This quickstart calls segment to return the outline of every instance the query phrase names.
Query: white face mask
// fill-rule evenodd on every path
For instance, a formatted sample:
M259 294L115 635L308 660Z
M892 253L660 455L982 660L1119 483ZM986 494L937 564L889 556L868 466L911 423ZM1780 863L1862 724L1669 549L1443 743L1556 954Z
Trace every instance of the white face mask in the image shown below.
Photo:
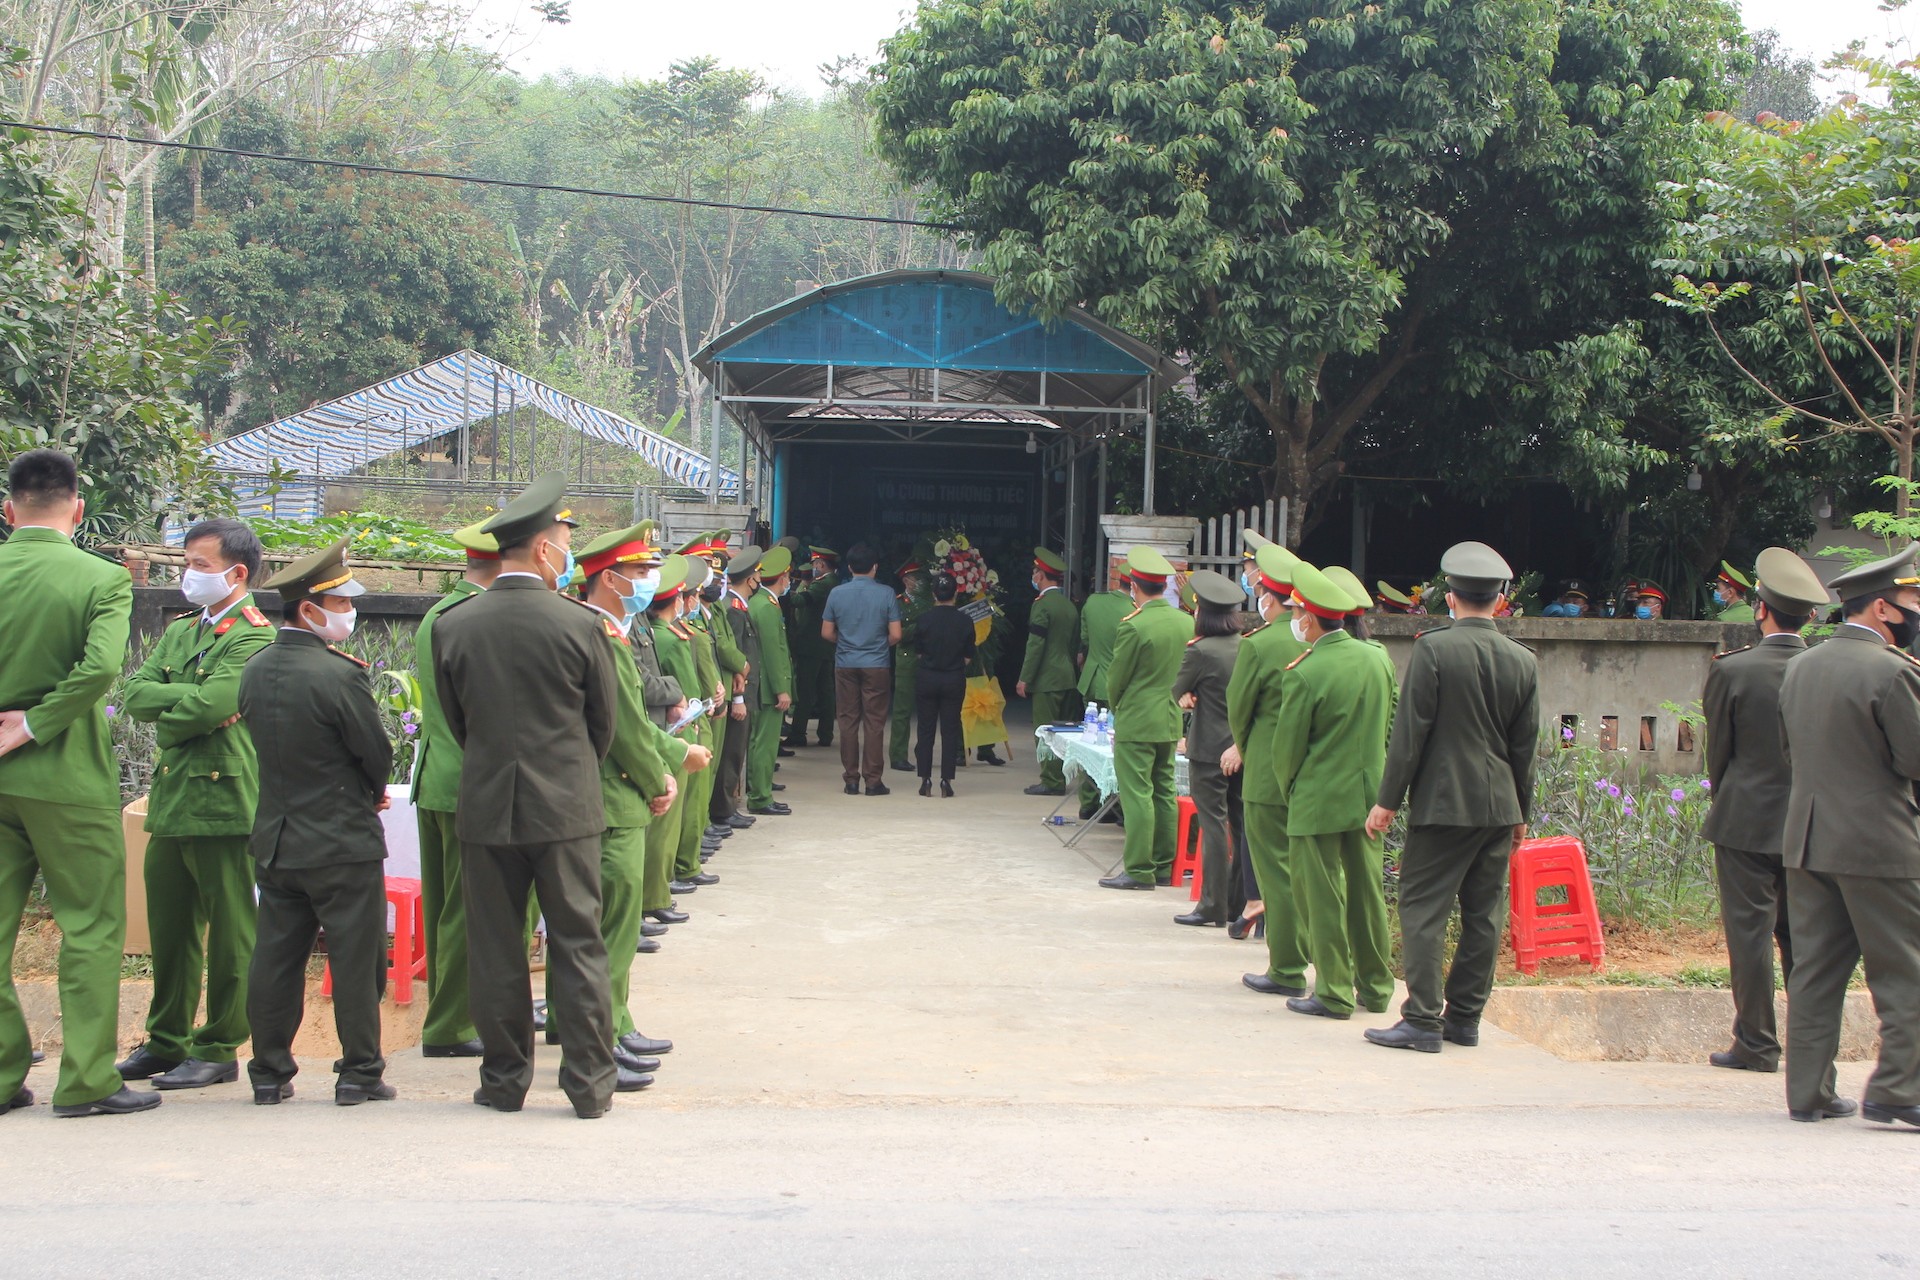
M351 608L343 613L328 610L317 604L313 607L320 612L324 621L323 626L313 628L315 634L330 644L337 644L347 639L354 631L357 619L357 610Z
M1291 631L1296 641L1303 643L1307 641L1306 627L1303 615L1295 614L1291 620Z
M181 594L192 604L206 609L223 601L233 590L233 584L228 581L226 574L231 573L231 569L221 573L211 573L189 569L183 572L180 586Z

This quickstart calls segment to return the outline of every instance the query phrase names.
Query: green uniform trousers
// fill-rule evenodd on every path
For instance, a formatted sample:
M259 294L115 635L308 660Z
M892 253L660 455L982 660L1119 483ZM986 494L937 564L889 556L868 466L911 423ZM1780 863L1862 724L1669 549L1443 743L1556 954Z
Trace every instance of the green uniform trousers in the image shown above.
M1777 1025L1774 951L1777 942L1782 976L1790 983L1793 969L1793 950L1786 905L1785 876L1781 856L1716 845L1715 854L1716 879L1727 945L1735 1015L1731 1036L1731 1053L1750 1069L1771 1073L1779 1068L1781 1054Z
M461 851L453 813L416 809L421 866L422 899L429 995L422 1031L423 1045L448 1046L472 1040L479 1035L469 1012L469 975L466 918L461 881Z
M1399 901L1407 995L1400 1014L1407 1023L1425 1030L1440 1032L1445 1022L1477 1025L1491 992L1507 916L1506 905L1513 826L1477 827L1421 825L1410 827L1400 864ZM1460 933L1450 969L1445 964L1447 924L1457 901L1461 915Z
M1065 690L1035 691L1031 693L1031 711L1035 726L1075 719L1075 701L1078 695L1076 690L1070 688ZM1059 759L1049 756L1040 756L1039 782L1050 789L1064 790L1063 764Z
M673 906L670 885L674 877L680 832L684 821L699 821L689 816L686 802L687 774L684 769L671 771L676 785L675 800L665 815L654 818L645 829L643 911L665 910Z
M1079 816L1084 820L1092 817L1101 804L1101 797L1098 789L1089 778L1083 778L1079 788ZM1083 719L1085 703L1078 701L1078 694L1075 690L1072 694L1072 707L1078 709ZM1095 705L1102 710L1108 709L1104 701L1096 701Z
M150 836L143 870L154 975L152 1003L146 1023L147 1047L161 1058L225 1063L235 1061L239 1045L248 1038L247 974L255 944L257 916L247 836L174 837ZM204 971L207 1021L196 1029Z
M912 726L916 711L916 692L917 660L909 660L896 654L890 713L889 754L891 767L906 770L912 768Z
M1177 842L1178 800L1175 785L1175 742L1114 742L1114 760L1118 792L1125 821L1123 861L1126 873L1138 883L1151 884L1170 875Z
M1244 804L1249 856L1265 911L1263 919L1269 962L1265 976L1275 983L1304 990L1307 957L1295 901L1290 843L1286 834L1287 806L1249 802Z
M1314 997L1335 1013L1351 1013L1357 1002L1373 1013L1387 1010L1395 986L1391 963L1391 938L1384 899L1382 845L1361 830L1334 833L1290 836L1294 903L1315 975Z
M55 1105L84 1105L116 1093L122 1084L116 1070L121 963L125 936L125 851L120 814L116 809L84 807L0 794L0 936L7 940L0 952L0 1099L11 1099L22 1087L32 1056L28 1031L11 975L18 926L37 869L43 877L52 914L62 933L58 974L63 1043L59 1077L52 1100Z
M684 880L701 872L700 849L706 828L715 774L711 763L708 768L688 774L684 783L688 794L680 805L683 815L677 843L677 854L674 865L674 878Z
M1878 1019L1881 1040L1877 1064L1863 1091L1863 1100L1885 1105L1920 1105L1920 880L1830 874L1787 868L1788 910L1795 942L1794 971L1789 981L1786 1092L1790 1110L1816 1110L1835 1096L1834 1064L1839 1042L1846 989L1858 962L1864 959L1867 984Z
M607 952L612 1013L616 1038L634 1030L628 1007L631 974L643 920L646 861L646 836L651 824L646 827L609 828L603 833L601 843L601 905L600 928ZM549 1029L557 1036L561 1034L550 967L546 985Z
M750 729L746 777L746 801L749 812L767 807L773 800L772 786L783 727L783 713L774 706L769 705L751 709L749 719Z
M300 869L255 866L260 895L258 938L249 973L247 1013L254 1047L247 1074L254 1088L287 1083L299 1072L290 1048L304 1017L308 965L320 930L325 930L333 988L331 1003L341 1054L335 1065L339 1084L370 1085L381 1081L386 1063L381 1050L380 1006L388 970L384 861L367 861Z

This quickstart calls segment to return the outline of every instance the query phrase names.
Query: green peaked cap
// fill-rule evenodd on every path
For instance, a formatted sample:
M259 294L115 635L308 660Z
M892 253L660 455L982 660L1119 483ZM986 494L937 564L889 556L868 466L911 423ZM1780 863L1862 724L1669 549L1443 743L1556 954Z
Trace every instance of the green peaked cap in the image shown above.
M1294 569L1293 591L1315 614L1339 617L1355 611L1357 603L1322 571L1301 561Z
M1215 608L1235 608L1245 603L1246 594L1238 584L1221 574L1211 570L1200 570L1192 574L1189 581L1194 593L1201 602Z
M679 589L686 581L689 568L689 558L678 554L674 554L666 557L661 566L660 577L655 593L655 600L667 598Z
M1828 591L1808 564L1799 556L1786 548L1770 547L1761 552L1756 563L1755 575L1758 594L1770 607L1788 615L1805 615L1828 602Z
M1302 562L1289 549L1270 543L1258 549L1255 559L1261 577L1281 587L1292 587L1293 575Z
M1352 571L1342 566L1331 566L1323 570L1326 577L1355 602L1356 607L1352 612L1359 613L1364 612L1372 607L1373 601L1363 584Z
M558 523L575 524L571 511L563 507L565 476L559 472L551 472L537 478L527 489L481 525L481 532L492 534L502 547L511 547L524 542Z
M1058 554L1044 547L1035 547L1033 553L1036 562L1054 575L1063 575L1066 570L1065 560Z
M792 567L792 550L784 545L776 545L765 553L761 558L760 569L763 578L772 579L785 573Z

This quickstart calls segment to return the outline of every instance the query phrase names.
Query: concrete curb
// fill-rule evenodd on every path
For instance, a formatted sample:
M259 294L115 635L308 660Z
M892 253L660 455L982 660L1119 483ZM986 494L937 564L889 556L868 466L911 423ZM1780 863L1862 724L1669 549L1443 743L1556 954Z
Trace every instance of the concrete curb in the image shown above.
M29 1029L30 1044L39 1049L54 1051L63 1043L57 984L53 979L17 981L15 985ZM296 1057L335 1057L341 1051L333 1024L331 999L320 995L318 978L308 984L305 1016L293 1047ZM425 988L417 986L415 999L409 1006L399 1007L389 998L382 1002L382 1049L387 1055L418 1044L426 1010ZM141 979L122 982L118 1042L126 1050L145 1039L144 1026L152 996L152 983ZM250 1046L241 1046L239 1057L250 1057Z
M1733 1013L1731 994L1723 990L1682 990L1594 987L1497 987L1483 1015L1487 1021L1566 1060L1703 1063L1710 1052L1727 1050ZM1847 995L1839 1054L1841 1062L1874 1059L1878 1050L1877 1020L1868 993L1858 990ZM1777 997L1777 1020L1784 1039L1786 1004L1784 995Z

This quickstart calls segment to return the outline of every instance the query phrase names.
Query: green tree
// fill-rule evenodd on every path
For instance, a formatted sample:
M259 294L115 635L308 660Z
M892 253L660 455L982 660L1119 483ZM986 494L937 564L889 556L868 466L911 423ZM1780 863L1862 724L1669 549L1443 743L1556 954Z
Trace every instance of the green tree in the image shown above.
M77 198L58 183L23 131L0 133L0 295L7 299L0 311L0 462L25 449L51 445L74 453L84 474L91 532L123 538L153 537L169 508L195 514L231 509L231 498L208 468L190 395L193 377L220 364L226 331L216 322L193 319L178 298L134 288L130 277L98 261L90 221Z
M1604 326L1623 306L1622 280L1645 266L1665 234L1654 195L1700 108L1721 102L1737 23L1724 3L1501 0L1275 0L1259 13L1208 3L1094 5L1016 0L951 0L923 8L912 26L888 43L877 113L882 149L908 181L929 184L937 214L964 227L1007 302L1050 317L1085 301L1107 319L1217 363L1259 415L1273 440L1271 490L1288 499L1293 542L1339 475L1356 434L1401 377L1422 370L1437 396L1472 397L1498 381L1513 357Z

